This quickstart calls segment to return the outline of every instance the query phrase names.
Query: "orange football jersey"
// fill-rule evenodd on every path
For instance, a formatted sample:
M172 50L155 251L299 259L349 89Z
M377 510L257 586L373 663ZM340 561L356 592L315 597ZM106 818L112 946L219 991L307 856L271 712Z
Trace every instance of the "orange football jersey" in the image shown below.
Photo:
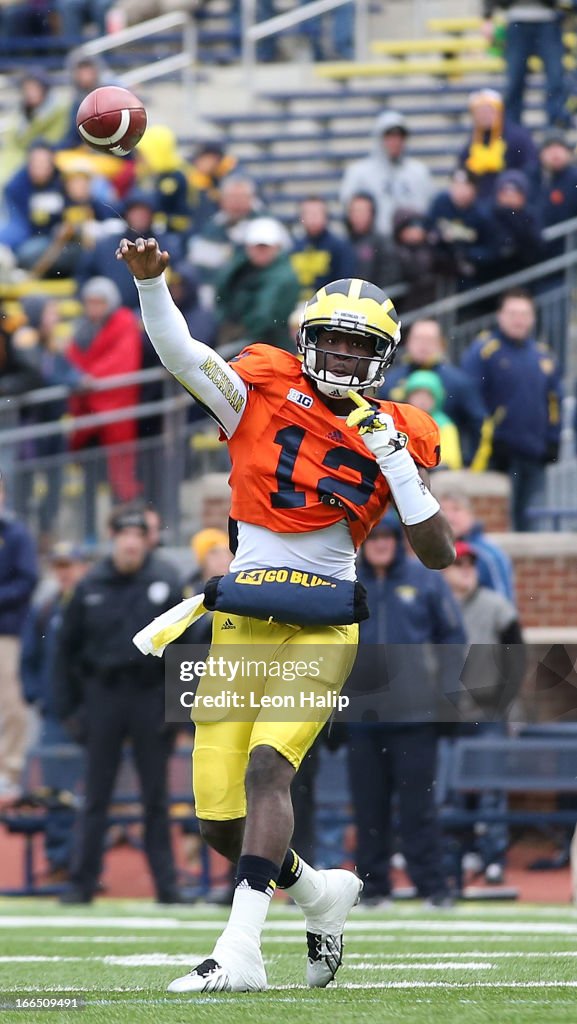
M345 420L329 410L302 371L301 360L288 352L260 344L247 347L231 364L248 386L247 405L238 427L228 443L232 464L230 481L232 490L231 515L237 520L266 527L277 533L298 533L321 529L347 518L355 547L360 546L391 500L389 487L374 457L365 445L357 429L347 427ZM378 408L391 415L398 429L408 436L407 448L417 464L430 469L438 465L440 454L439 430L435 422L425 413L411 405L377 401Z

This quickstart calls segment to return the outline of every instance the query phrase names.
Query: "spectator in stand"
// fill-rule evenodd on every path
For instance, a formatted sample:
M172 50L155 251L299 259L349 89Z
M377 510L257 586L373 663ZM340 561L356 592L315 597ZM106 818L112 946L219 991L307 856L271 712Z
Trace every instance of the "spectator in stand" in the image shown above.
M175 134L171 129L163 125L153 125L147 129L136 150L136 168L139 187L143 189L153 196L155 203L154 235L159 231L173 235L188 236L192 224L191 213L188 203L188 187L184 162L178 151L178 146ZM172 252L172 241L170 246Z
M345 4L323 16L311 19L302 26L312 46L314 61L331 60L338 60L349 61L354 59L355 19L355 10L353 4ZM301 5L308 0L300 0ZM327 32L327 21L329 24Z
M329 213L326 201L320 197L309 197L300 204L300 223L302 227L302 234L294 243L291 262L301 287L300 301L307 301L319 288L332 281L352 277L354 269L354 256L352 248L346 239L329 229Z
M82 40L84 26L90 23L95 25L99 37L105 35L107 30L106 21L107 14L113 4L113 0L55 0L55 9L60 19L60 32L72 45Z
M70 735L64 728L56 713L56 651L64 612L77 584L87 571L89 563L86 551L67 542L55 544L50 554L50 564L57 587L31 607L23 631L21 669L24 695L28 703L36 707L41 716L40 747L70 746ZM75 813L73 809L60 808L47 812L44 836L44 847L48 868L47 884L55 884L68 879L72 856ZM77 748L76 753L70 750L69 756L47 757L42 760L42 784L53 789L76 793L84 773L82 752Z
M397 280L406 285L405 291L395 300L396 309L402 313L424 306L437 300L440 281L436 251L429 238L426 216L416 210L400 208L395 212L393 219L393 238L387 242L386 255L387 278Z
M4 203L7 215L7 219L0 229L0 242L14 250L19 265L26 269L32 268L49 244L53 232L62 222L65 201L63 180L56 167L52 150L45 141L38 141L31 146L24 166L12 176L4 191Z
M64 202L61 221L53 226L50 237L45 240L42 252L38 243L39 254L31 270L35 277L73 277L76 269L82 262L86 252L90 252L100 238L108 239L111 234L117 234L123 223L119 216L115 216L112 207L93 194L93 175L91 165L80 157L77 162L67 162L67 169L62 175Z
M577 217L577 167L574 161L574 148L563 132L557 130L546 133L540 148L540 165L536 180L535 203L540 226L546 228ZM561 254L565 247L565 239L562 238L542 244L542 257L548 259Z
M354 254L354 277L369 281L384 289L397 281L390 274L388 265L386 240L376 229L376 205L373 195L360 193L351 197L347 206L344 225Z
M166 272L168 287L173 299L184 316L191 336L211 346L215 343L217 328L217 320L214 312L202 304L199 293L199 277L197 269L185 260L173 266L169 266ZM155 364L160 365L157 356Z
M573 147L562 131L556 130L546 133L540 149L540 166L535 185L535 206L540 226L544 229L577 217L577 168L574 162ZM565 367L569 315L571 298L567 291L566 273L562 270L542 278L534 284L536 294L550 293L543 306L541 328L544 329L563 371ZM541 241L541 259L546 260L562 255L566 250L567 236L549 241Z
M215 528L228 533L231 523L230 517L231 497L231 492L227 473L214 472L205 474L200 478L198 486L198 495L200 504L199 521L201 528Z
M248 343L263 343L294 352L294 341L288 331L287 322L299 299L299 281L292 267L288 250L290 239L286 230L280 222L268 217L261 217L252 221L246 228L244 249L234 255L224 267L216 285L216 309L219 320L217 347L227 346L227 355L236 354Z
M428 370L417 370L409 375L404 384L403 400L429 414L435 421L439 427L441 447L441 456L438 468L454 470L461 469L463 465L461 448L458 430L444 409L445 391L441 379L435 372Z
M227 574L233 557L229 548L228 533L215 528L204 528L193 535L190 545L196 563L194 571L184 585L184 597L191 597L202 592L207 581L215 576ZM212 629L212 614L209 614L190 626L180 639L180 643L210 644Z
M49 0L3 0L0 4L0 36L5 39L26 36L40 36L49 34L50 29L48 16L50 12Z
M484 200L493 194L496 178L504 170L521 170L531 177L538 162L538 153L530 134L524 127L506 119L502 96L493 89L482 89L471 94L469 104L472 117L472 133L470 139L461 152L459 163L476 176L479 183L479 197Z
M443 573L461 610L470 647L461 677L463 688L459 703L460 723L457 734L479 737L507 735L507 722L511 707L522 685L526 661L523 639L516 607L504 596L479 584L478 555L474 547L463 541L456 541L456 561ZM506 853L509 846L509 832L505 823L487 823L476 839L487 883L496 884L503 882ZM507 798L503 792L490 790L480 793L475 804L482 810L507 811Z
M61 318L56 300L41 295L28 295L21 302L27 322L15 331L13 339L14 347L22 362L38 375L37 387L63 386L73 392L89 386L90 378L79 371L60 349L56 332ZM37 502L37 512L40 549L46 552L58 513L63 465L57 459L65 450L64 434L38 436L35 441L29 443L21 457L52 459L44 473L44 487ZM60 399L29 407L23 414L22 425L57 423L65 418L67 410L67 401ZM18 476L17 505L28 517L29 511L28 504L34 491L34 477L24 469Z
M188 246L187 257L198 269L201 279L202 297L210 306L213 302L216 279L224 266L234 255L242 251L248 224L254 218L261 215L262 205L257 197L255 185L250 178L235 175L226 179L222 185L219 198L219 211L208 219L200 233L192 236Z
M198 10L198 0L115 0L113 9L114 13L114 22L117 30L166 14L183 11L192 14Z
M509 170L501 173L496 180L494 196L487 209L491 239L491 260L479 269L478 280L492 280L516 273L537 263L541 256L541 235L536 211L529 202L530 187L528 177L521 171Z
M67 728L86 743L87 771L85 801L78 846L74 854L70 888L62 897L63 903L90 903L96 893L101 869L108 810L125 743L129 738L141 786L145 820L144 846L159 903L173 903L179 900L172 849L167 796L167 769L174 733L164 722L164 667L159 659L146 659L136 648L130 639L143 625L181 600L182 590L175 567L150 549L146 521L142 512L120 508L113 511L109 521L112 544L111 554L95 565L79 583L65 610L58 641L56 710Z
M466 636L460 611L443 577L407 556L400 520L390 511L374 528L362 546L357 565L358 580L366 587L371 617L360 625L360 643L356 663L347 687L352 697L357 686L366 701L367 724L349 725L349 766L353 804L357 830L357 870L364 883L363 897L373 904L391 898L390 859L393 852L392 806L394 793L398 794L401 843L410 877L420 897L439 907L451 904L442 867L441 847L433 785L437 768L438 726L441 694L454 694L462 665Z
M25 393L42 385L42 379L38 369L30 365L14 343L14 335L21 322L15 322L0 304L0 398L8 398ZM2 477L6 482L6 451L2 457Z
M563 14L560 8L573 9L571 0L565 3L555 0L483 0L483 15L489 20L498 11L507 9L507 22L505 40L505 57L507 69L507 83L505 97L505 105L508 117L517 124L521 124L524 90L528 59L532 56L539 56L543 62L546 78L546 95L545 104L548 124L566 128L571 124L565 107L566 89L564 81L562 23ZM488 20L485 26L485 33L490 37L493 33L493 23Z
M4 184L25 162L30 145L41 139L52 145L59 143L67 129L67 109L61 100L56 98L52 92L48 79L44 71L29 69L23 76L20 83L20 99L17 110L4 135L0 155L0 184Z
M445 391L444 410L457 427L459 433L465 465L469 465L480 444L482 426L486 416L486 411L478 389L467 374L448 360L446 343L439 322L431 319L413 321L406 336L401 357L387 373L385 382L380 392L379 397L401 402L404 384L410 374L421 369L433 371L440 379Z
M76 124L76 115L78 108L85 97L96 88L108 85L114 84L112 77L99 55L92 56L78 51L71 53L68 64L68 70L71 78L72 94L68 111L68 127L66 132L59 142L59 148L65 149L78 147L80 141Z
M68 358L81 372L97 380L135 372L142 368L142 338L139 323L133 312L121 305L121 296L115 284L107 278L98 277L90 280L83 286L81 293L83 314L75 325L72 343L67 351ZM72 450L82 450L96 445L112 449L107 455L108 478L114 500L118 502L130 502L139 496L140 488L136 473L136 454L134 446L138 432L136 419L128 414L126 418L95 427L83 428L72 433L70 442ZM139 386L133 384L111 390L90 391L73 397L69 403L72 416L128 410L138 405L140 398ZM95 537L95 519L96 481L87 479L87 534L89 538ZM121 452L116 451L117 446L122 446Z
M489 453L489 468L509 475L512 488L512 521L514 530L523 531L531 530L531 521L527 514L530 507L538 502L544 492L545 466L557 460L560 440L560 418L561 384L555 359L547 345L538 341L535 335L536 314L534 301L530 294L520 289L513 289L500 296L496 328L479 336L464 353L461 366L477 383L494 424Z
M463 491L447 491L438 497L443 511L457 540L467 542L473 549L477 557L477 568L480 585L501 594L511 602L515 602L513 567L508 555L489 540L484 532L482 523L476 517L471 500Z
M208 219L219 211L219 192L224 181L236 171L237 161L235 157L226 153L223 144L216 141L208 141L199 145L190 160L187 174L189 186L189 202L193 219L193 230L195 234L202 231Z
M452 175L448 189L440 192L434 198L428 213L429 236L436 248L440 265L445 275L456 279L458 291L475 286L478 274L483 273L492 256L490 225L485 206L478 200L478 178L465 168L457 168Z
M22 694L19 672L21 645L21 636L29 605L37 580L36 553L34 543L27 530L6 507L6 489L3 476L0 480L0 801L13 799L20 795L21 778L28 738L28 716Z
M376 209L376 228L379 233L390 238L393 233L393 216L399 208L410 208L423 213L428 209L432 194L432 182L429 170L424 163L405 154L409 130L405 117L400 113L388 110L382 113L375 122L373 150L366 158L351 163L346 169L340 191L340 199L345 211L352 196L361 193L369 194L374 198Z
M13 341L14 330L21 324L21 320L9 315L0 303L0 399L8 399L42 386L42 379L38 371L29 365L15 347ZM4 444L0 464L2 477L12 496L17 488L17 481L21 480L20 453L19 446L12 444ZM20 426L20 411L15 403L3 400L0 404L2 429Z
M113 281L121 296L123 306L136 310L138 306L138 296L134 296L135 288L130 276L123 272L122 264L114 258L114 253L122 238L126 237L133 241L139 237L148 237L152 235L155 210L155 200L149 193L135 190L128 195L122 207L125 223L120 223L117 231L108 233L94 244L93 248L87 248L77 267L76 277L77 285L81 286L93 277L106 277ZM162 248L166 247L168 240L167 236L161 233L156 235ZM174 254L174 258L178 260L180 253L177 246L171 250Z

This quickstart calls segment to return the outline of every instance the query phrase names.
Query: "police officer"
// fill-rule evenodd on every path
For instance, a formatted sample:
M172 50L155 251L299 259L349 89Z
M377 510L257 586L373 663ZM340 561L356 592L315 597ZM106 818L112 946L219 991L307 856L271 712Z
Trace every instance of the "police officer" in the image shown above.
M122 507L111 514L109 525L112 537L112 554L97 563L80 583L65 612L59 643L58 712L78 739L82 733L87 746L87 770L82 828L71 872L72 887L61 897L65 903L91 903L99 879L109 806L125 740L129 738L142 789L145 824L144 844L159 903L178 901L167 805L167 764L172 739L164 724L163 661L143 657L132 642L132 636L152 619L183 599L177 573L171 564L149 549L147 521L142 511Z

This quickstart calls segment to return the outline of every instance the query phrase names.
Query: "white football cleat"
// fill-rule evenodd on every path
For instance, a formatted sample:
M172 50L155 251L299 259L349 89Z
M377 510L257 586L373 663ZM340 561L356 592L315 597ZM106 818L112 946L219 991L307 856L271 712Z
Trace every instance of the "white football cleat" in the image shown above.
M325 880L325 891L307 917L306 924L308 952L307 967L307 982L310 987L325 987L333 980L342 960L344 926L351 910L359 901L364 883L351 871L340 869L332 869L318 872Z
M267 977L260 949L251 947L249 952L245 947L242 956L230 955L226 952L223 956L216 948L213 955L206 959L184 976L174 979L169 985L167 991L171 993L245 992L250 991L261 991L267 989Z

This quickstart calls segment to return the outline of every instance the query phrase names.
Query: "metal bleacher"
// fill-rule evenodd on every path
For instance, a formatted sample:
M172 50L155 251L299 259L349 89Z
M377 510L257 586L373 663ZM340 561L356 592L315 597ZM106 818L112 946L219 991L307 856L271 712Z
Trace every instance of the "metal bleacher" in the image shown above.
M56 746L35 748L29 753L25 774L26 795L21 805L0 811L0 821L9 833L22 836L24 842L22 883L18 887L0 889L0 895L9 896L57 895L65 886L43 885L41 872L38 867L38 852L37 839L43 837L45 831L47 806L51 800L42 794L43 767L50 761L82 757L82 749L72 744L63 744ZM168 768L168 788L171 825L198 834L198 825L193 802L191 783L191 750L178 748L170 757ZM127 747L118 773L108 815L108 826L141 824L143 820L139 781L134 762ZM208 893L211 883L208 849L205 844L200 843L200 874L194 881L195 893L200 896ZM82 811L82 791L68 795L69 800L62 806Z

